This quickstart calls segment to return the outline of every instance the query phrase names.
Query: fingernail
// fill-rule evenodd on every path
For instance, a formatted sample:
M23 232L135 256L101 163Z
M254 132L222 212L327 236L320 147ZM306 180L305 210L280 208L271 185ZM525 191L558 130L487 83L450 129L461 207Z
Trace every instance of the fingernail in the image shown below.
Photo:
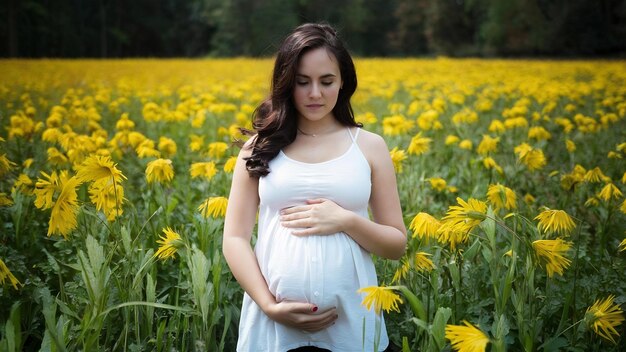
M318 308L317 306L313 306L311 310L313 311L311 312L315 312L319 309Z

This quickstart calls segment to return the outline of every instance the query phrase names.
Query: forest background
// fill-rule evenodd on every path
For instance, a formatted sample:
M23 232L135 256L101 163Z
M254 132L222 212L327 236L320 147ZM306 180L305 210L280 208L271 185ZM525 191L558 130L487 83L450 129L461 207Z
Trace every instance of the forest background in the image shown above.
M0 3L0 55L0 57L57 57L62 58L89 57L96 58L142 57L271 56L275 51L275 45L293 28L302 22L326 21L337 27L356 56L384 57L441 55L459 57L470 56L489 57L498 56L623 57L626 50L626 0L322 0L92 0L7 0Z

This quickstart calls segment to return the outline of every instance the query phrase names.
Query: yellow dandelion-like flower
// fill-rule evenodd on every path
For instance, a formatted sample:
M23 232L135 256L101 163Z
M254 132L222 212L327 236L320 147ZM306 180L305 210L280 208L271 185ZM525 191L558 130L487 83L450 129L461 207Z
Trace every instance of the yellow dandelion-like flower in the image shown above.
M588 308L584 318L588 326L594 330L598 335L616 345L615 337L619 337L616 327L622 324L625 319L622 311L619 305L613 303L614 295L611 295L603 300L596 300L593 305Z
M622 197L622 193L612 182L608 182L603 188L597 195L598 197L606 202L613 198L618 199Z
M519 160L531 171L541 169L545 166L547 162L544 154L542 150L533 148L522 156L519 157Z
M174 175L174 170L172 165L172 161L168 159L157 159L148 163L145 173L146 174L147 182L150 183L154 182L165 183L169 182L173 179Z
M217 169L214 162L201 162L197 163L193 163L190 167L190 173L192 178L203 177L207 179L207 180L211 180L217 173Z
M66 239L70 232L77 227L77 215L79 208L78 199L76 189L81 183L75 176L68 179L61 178L61 181L59 185L60 192L52 208L51 216L49 222L49 227L47 235L50 236L53 234L60 234Z
M539 221L538 229L543 232L549 232L568 235L576 226L573 220L566 212L562 210L557 210L549 209L542 212L533 219Z
M459 148L467 150L472 150L473 146L473 145L472 141L468 139L463 139L459 144Z
M452 251L456 250L457 245L467 242L469 238L469 231L460 230L456 227L454 222L446 221L447 222L442 222L441 226L437 230L438 237L437 238L438 241L449 245Z
M381 286L371 286L369 287L361 288L356 292L367 294L363 300L361 305L365 306L370 311L373 304L376 314L380 314L382 309L386 312L393 310L397 312L400 312L398 304L403 302L400 296L394 292L392 288Z
M175 141L167 137L161 136L159 139L158 149L165 158L169 158L176 154L177 148Z
M9 160L6 156L6 154L2 154L1 156L0 154L0 176L4 175L14 168L16 165L15 163Z
M441 178L430 178L429 181L432 188L440 192L441 192L447 189L446 188L447 184L445 180Z
M55 147L51 147L47 149L47 156L48 154L47 160L50 164L55 165L61 166L67 164L69 161L68 157L66 156L56 148Z
M477 148L477 152L481 155L486 155L491 152L495 152L497 150L497 146L500 140L500 138L499 137L493 138L491 136L487 135L483 135L483 138L479 144Z
M621 205L620 207L620 211L625 214L626 214L626 200L624 200Z
M396 283L405 278L407 275L410 269L410 262L409 262L406 258L402 259L401 264L396 270L392 279L392 283Z
M225 215L228 203L228 199L225 197L210 197L204 200L198 208L198 209L205 218L213 217L212 218L224 217Z
M170 227L167 227L162 230L165 236L161 235L159 240L156 241L160 246L156 252L154 253L153 257L164 260L174 257L177 251L177 249L181 247L183 243L182 242L181 237L177 232L173 231Z
M420 212L414 217L409 226L413 233L413 237L419 236L421 238L437 238L437 231L442 224L435 218L429 214L424 212Z
M535 201L535 197L532 195L528 193L524 195L524 202L529 205L534 203Z
M489 201L494 207L496 212L500 209L504 208L508 210L517 209L516 201L517 197L514 191L509 188L504 186L500 184L494 185L489 185L487 193L487 197Z
M402 162L407 159L407 158L406 154L404 150L399 150L398 147L394 147L390 152L390 156L393 163L394 168L397 173L402 173L403 169L402 166Z
M463 325L457 325L447 324L445 328L445 336L451 343L452 348L460 352L484 352L488 343L490 342L489 337L485 334L482 331L466 321L462 321Z
M500 167L492 157L485 157L483 160L483 166L487 169L494 169L499 172L497 173L503 174L503 170L502 167Z
M429 257L433 255L430 254L425 252L417 252L414 257L414 265L416 270L419 271L423 271L428 272L434 269L436 267L435 266L433 262Z
M534 126L529 129L528 134L528 138L530 139L543 140L547 140L551 139L551 134L544 128L540 126Z
M28 169L29 168L30 168L34 161L34 159L33 158L29 158L25 160L24 160L22 164L24 168Z
M120 118L116 123L116 130L123 131L129 131L135 128L135 124L133 121L129 119L129 114L127 113L123 113L120 117Z
M228 148L228 144L227 144L223 142L214 142L209 144L208 149L207 155L212 158L216 159L220 159L225 153Z
M574 142L572 140L568 139L566 139L565 143L567 151L571 153L575 151L576 150L576 146Z
M55 191L60 190L59 186L61 181L55 170L49 175L42 171L43 178L39 178L35 184L35 188L33 192L36 197L34 203L37 208L42 210L51 208L54 205L53 198Z
M392 115L394 116L384 117L382 122L383 130L383 134L391 136L396 135L402 135L407 133L414 127L414 122L405 118L403 115Z
M120 216L123 212L121 205L124 200L124 190L122 186L116 183L95 182L89 189L90 199L98 211L102 211L109 221L114 221L116 217Z
M189 149L192 151L198 151L202 149L204 142L204 138L205 137L192 134L193 135L190 135L191 142L189 144Z
M461 139L457 136L453 135L447 135L445 141L445 145L450 145L458 143L460 140Z
M228 173L232 173L233 172L236 165L237 159L237 157L235 156L231 156L225 163L223 169L224 171Z
M466 202L458 196L456 199L459 205L454 206L450 206L446 214L442 219L443 224L447 227L449 227L458 232L469 232L486 218L487 206L485 202L471 198Z
M584 206L587 207L594 207L599 205L599 200L597 197L593 196L592 196L585 201Z
M76 177L82 182L110 182L119 183L126 178L119 169L117 169L116 164L107 156L92 155L85 160L77 169Z
M545 265L548 276L551 277L556 273L563 276L563 270L570 266L571 261L563 255L571 248L571 243L558 238L554 240L538 240L533 242L532 246L540 262Z
M423 137L421 136L421 132L420 132L412 138L409 146L407 150L409 154L420 155L426 153L430 148L430 144L433 140L431 138Z
M584 181L591 183L598 183L603 182L610 181L610 177L609 179L602 171L599 167L595 167L595 168L588 171L587 172L584 176Z
M5 193L4 192L0 192L0 206L10 206L14 204L13 200Z
M621 182L624 184L626 184L626 173L625 171L622 177Z
M7 279L8 279L11 285L17 290L19 285L17 284L22 285L19 281L12 273L6 265L2 259L0 259L0 284L4 284Z

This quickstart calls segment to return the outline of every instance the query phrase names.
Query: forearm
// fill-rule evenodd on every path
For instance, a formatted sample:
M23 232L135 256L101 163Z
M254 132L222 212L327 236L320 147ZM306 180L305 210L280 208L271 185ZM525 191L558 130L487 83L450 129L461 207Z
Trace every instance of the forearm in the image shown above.
M407 239L405 233L394 226L379 224L367 218L360 216L354 212L346 211L344 218L344 231L350 236L362 247L368 251L378 256L395 260L401 258L405 252Z
M223 253L233 275L240 285L265 313L269 306L276 303L275 298L269 290L266 282L260 270L256 257L248 240L241 237L231 236L225 236L223 242Z

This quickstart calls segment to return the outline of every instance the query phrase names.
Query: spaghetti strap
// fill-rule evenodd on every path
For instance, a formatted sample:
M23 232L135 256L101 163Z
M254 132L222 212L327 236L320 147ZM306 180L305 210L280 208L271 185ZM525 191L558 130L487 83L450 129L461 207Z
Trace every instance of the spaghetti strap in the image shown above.
M349 126L348 131L353 142L354 143L356 144L358 136L360 130L361 129L357 127L357 129L354 135L352 134L351 129Z

